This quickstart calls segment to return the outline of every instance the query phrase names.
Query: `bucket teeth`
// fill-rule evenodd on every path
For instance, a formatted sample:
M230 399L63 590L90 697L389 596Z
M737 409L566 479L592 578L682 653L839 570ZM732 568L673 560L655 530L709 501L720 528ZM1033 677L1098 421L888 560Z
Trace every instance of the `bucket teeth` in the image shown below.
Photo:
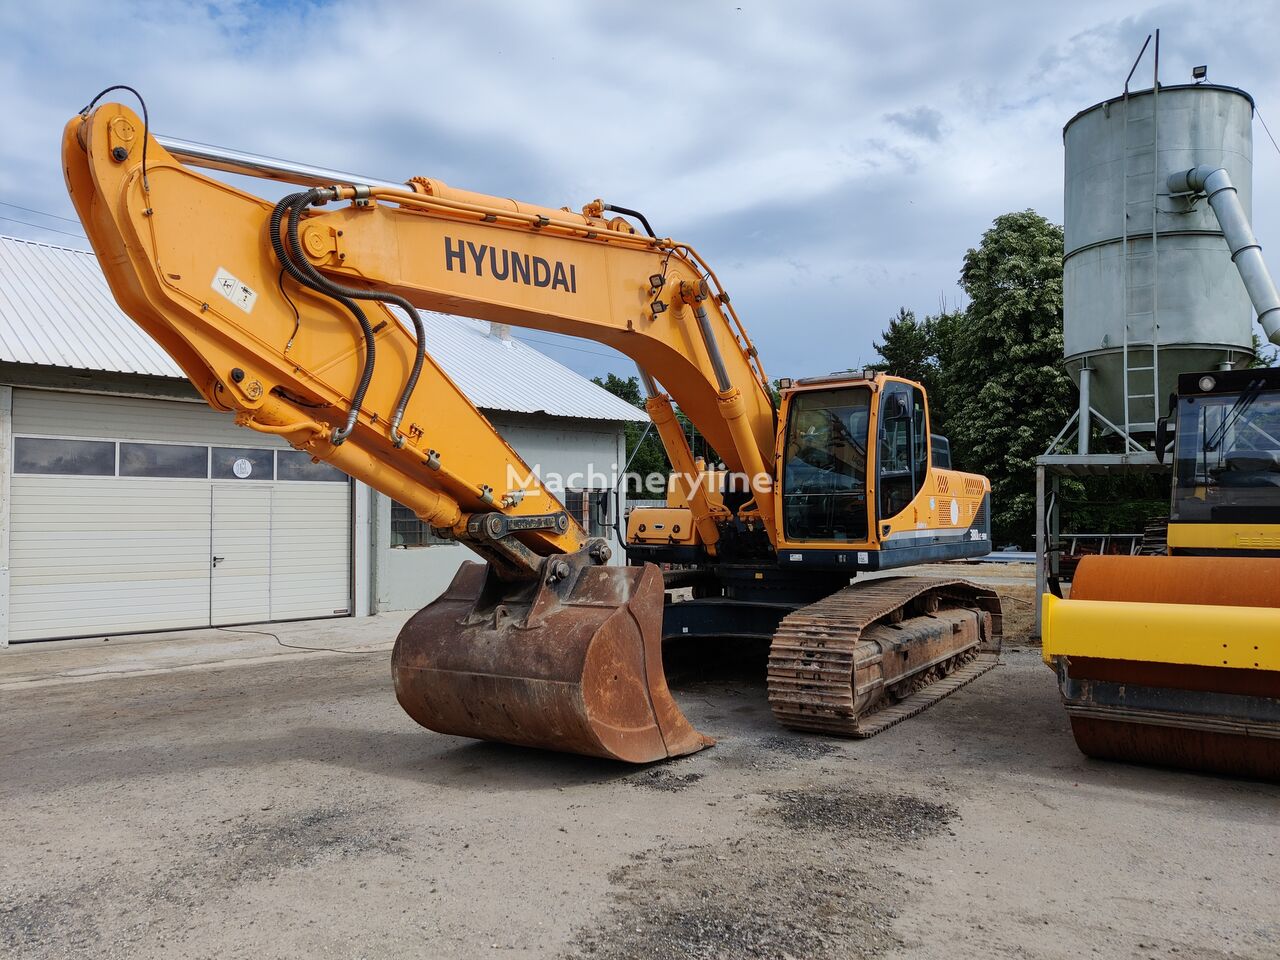
M532 584L509 586L482 564L464 563L449 589L405 624L396 642L392 662L397 698L411 718L436 732L638 763L650 762L695 752L715 742L697 732L679 710L668 690L661 658L661 624L664 594L661 573L654 567L599 566L583 555L568 556L569 574Z

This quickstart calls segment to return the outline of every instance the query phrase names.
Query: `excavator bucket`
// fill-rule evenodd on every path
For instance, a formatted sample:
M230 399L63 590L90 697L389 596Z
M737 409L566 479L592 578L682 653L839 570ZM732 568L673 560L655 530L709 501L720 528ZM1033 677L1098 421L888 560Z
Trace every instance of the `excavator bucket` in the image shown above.
M630 567L593 565L580 554L548 559L538 582L505 583L486 564L464 563L445 593L414 616L399 633L391 662L398 701L413 719L429 729L443 733L643 764L695 752L715 742L692 728L669 694L662 663L661 638L664 592L661 572L653 565Z
M1098 758L1175 767L1255 779L1280 780L1280 558L1093 556L1081 560L1068 601L1045 595L1042 622L1043 657L1055 669L1077 746L1087 755Z

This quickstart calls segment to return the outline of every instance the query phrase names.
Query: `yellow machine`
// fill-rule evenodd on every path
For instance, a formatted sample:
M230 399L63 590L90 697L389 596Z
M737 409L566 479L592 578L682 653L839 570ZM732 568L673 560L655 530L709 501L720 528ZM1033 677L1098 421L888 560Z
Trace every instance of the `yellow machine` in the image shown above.
M1078 747L1091 756L1280 781L1280 369L1230 369L1179 374L1169 417L1159 420L1154 439L1155 456L1163 462L1173 427L1174 472L1166 556L1085 557L1077 568L1069 600L1043 597L1042 632L1044 659L1054 668ZM1214 213L1235 267L1269 341L1280 345L1280 297L1231 177L1224 167L1205 164L1172 172L1165 181L1169 194L1196 203L1202 196Z
M1094 556L1081 559L1068 601L1045 595L1042 624L1043 657L1056 671L1076 741L1083 753L1100 758L1175 766L1280 781L1280 369L1251 369L1180 375L1174 403L1174 473L1167 556ZM1168 429L1157 432L1156 450L1163 457Z
M1001 623L997 597L964 581L888 578L850 587L856 573L988 552L990 487L986 479L935 465L926 398L918 384L881 374L853 373L787 385L778 409L754 348L714 273L689 245L655 236L639 213L595 201L578 213L467 192L424 177L398 185L161 140L122 105L106 104L73 117L64 131L63 162L70 195L121 307L178 362L206 401L249 429L272 433L405 504L440 533L467 545L487 563L465 563L448 589L407 623L392 654L396 696L414 720L441 732L642 762L689 753L711 743L685 720L667 690L660 654L664 635L771 636L769 694L780 721L797 728L867 736L949 692L990 666ZM588 537L432 359L415 307L598 340L636 360L649 395L646 406L679 479L669 508L634 512L629 527L631 566L611 565L608 543ZM274 204L195 172L181 160L310 186ZM699 471L673 410L678 404L725 464L715 474ZM670 586L696 579L693 597L678 603L657 563L677 564Z

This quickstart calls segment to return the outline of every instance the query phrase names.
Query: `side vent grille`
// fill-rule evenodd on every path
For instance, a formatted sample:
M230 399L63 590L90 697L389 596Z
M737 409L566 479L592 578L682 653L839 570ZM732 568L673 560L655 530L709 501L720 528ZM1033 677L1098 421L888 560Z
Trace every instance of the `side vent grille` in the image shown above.
M980 503L971 525L974 528L985 529L988 523L988 499L984 497Z

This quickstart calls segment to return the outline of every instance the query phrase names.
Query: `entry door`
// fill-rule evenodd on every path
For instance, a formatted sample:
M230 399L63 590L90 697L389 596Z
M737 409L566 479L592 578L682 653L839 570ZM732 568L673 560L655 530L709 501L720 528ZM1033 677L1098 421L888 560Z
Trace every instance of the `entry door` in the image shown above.
M269 621L271 617L270 591L271 529L271 487L242 481L231 484L214 484L212 489L211 538L210 623L215 626Z

